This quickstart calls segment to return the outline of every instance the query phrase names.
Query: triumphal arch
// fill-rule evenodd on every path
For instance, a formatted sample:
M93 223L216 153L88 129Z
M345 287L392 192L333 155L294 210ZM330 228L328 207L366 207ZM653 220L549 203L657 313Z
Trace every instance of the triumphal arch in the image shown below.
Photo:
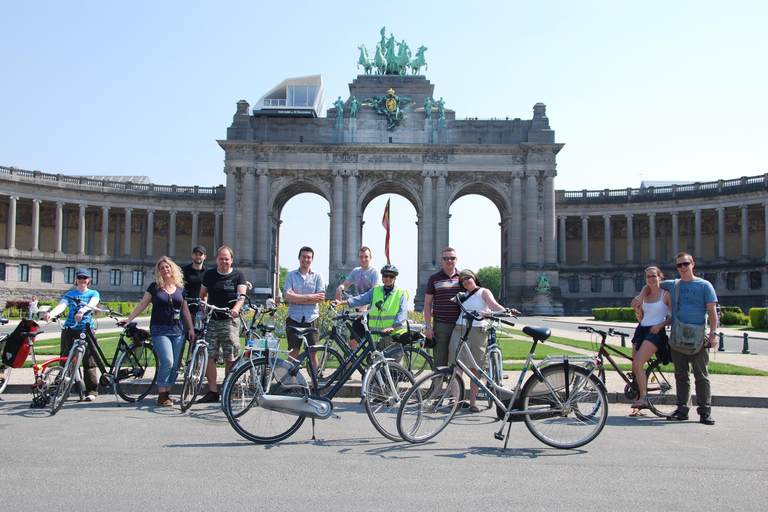
M218 142L225 152L226 195L222 242L235 248L239 267L251 267L256 288L274 290L278 269L277 259L281 211L289 199L307 191L324 197L330 205L330 262L331 290L338 284L335 277L344 275L357 264L357 251L361 244L363 212L372 199L383 194L398 194L410 200L418 215L418 242L415 246L419 273L415 307L421 310L428 276L440 267L441 248L449 245L449 207L463 195L475 194L490 198L500 213L502 282L501 300L532 312L535 305L542 314L562 312L561 305L551 299L559 291L556 233L555 198L556 155L564 144L557 144L542 102L533 106L532 119L457 119L454 111L446 107L449 100L434 96L434 86L420 71L427 48L422 45L413 60L405 42L399 44L383 35L374 61L367 61L367 50L361 45L360 63L365 71L351 82L347 99L338 98L323 119L318 115L324 99L321 76L285 80L252 106L240 100L226 139ZM551 287L545 302L534 303L536 287L545 272ZM326 219L308 218L308 224Z

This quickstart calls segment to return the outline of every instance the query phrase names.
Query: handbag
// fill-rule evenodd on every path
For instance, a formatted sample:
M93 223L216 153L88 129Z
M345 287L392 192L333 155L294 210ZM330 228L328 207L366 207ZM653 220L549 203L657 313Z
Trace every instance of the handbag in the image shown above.
M706 324L698 325L685 323L679 320L679 294L680 280L677 279L675 287L675 319L669 337L669 344L671 348L681 353L688 355L693 355L701 350L706 340Z

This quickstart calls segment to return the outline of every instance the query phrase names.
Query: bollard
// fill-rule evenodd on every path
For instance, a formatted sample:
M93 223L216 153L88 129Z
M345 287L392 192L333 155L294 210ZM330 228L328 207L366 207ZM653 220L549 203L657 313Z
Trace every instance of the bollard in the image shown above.
M744 340L743 345L742 354L749 354L750 352L749 350L748 333L746 332L743 333Z
M720 333L718 333L719 340L719 344L718 351L725 351L724 342L724 335L721 331Z
M626 335L622 334L621 337L621 345L622 347L626 347Z

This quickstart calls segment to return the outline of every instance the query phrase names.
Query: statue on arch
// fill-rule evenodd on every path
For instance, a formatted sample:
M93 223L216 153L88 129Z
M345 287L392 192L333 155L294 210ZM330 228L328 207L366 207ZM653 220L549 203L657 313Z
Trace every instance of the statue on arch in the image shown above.
M333 103L336 109L336 119L343 118L343 110L344 102L342 101L340 95L337 100Z
M429 96L425 100L424 105L425 115L426 119L431 119L431 113L432 109L433 101Z
M536 292L547 293L551 292L551 285L550 278L544 273L537 273L539 276L535 290Z
M358 110L358 108L361 103L357 101L355 96L354 95L350 104L351 108L350 114L350 118L356 118Z

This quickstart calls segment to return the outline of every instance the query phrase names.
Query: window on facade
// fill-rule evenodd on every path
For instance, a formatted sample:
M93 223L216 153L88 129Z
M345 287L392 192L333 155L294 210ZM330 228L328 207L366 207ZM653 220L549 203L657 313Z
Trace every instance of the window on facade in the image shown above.
M569 276L568 282L569 284L569 292L574 293L578 293L580 290L580 286L579 277L577 276Z
M143 286L144 276L144 275L143 271L139 270L133 270L132 273L132 286Z
M111 269L110 272L110 280L109 284L113 286L119 286L121 283L121 271L118 269Z
M6 277L6 264L4 263L0 263L0 281L5 281Z
M642 291L643 287L645 286L646 282L644 275L639 275L635 277L635 291L638 292Z
M47 283L51 283L52 281L52 267L50 266L41 266L41 282Z
M18 268L18 281L23 282L27 282L29 279L29 266L26 264L20 264Z
M76 271L74 267L66 267L64 270L64 280L66 284L73 284L75 281L75 273Z
M89 269L89 270L91 274L91 286L99 284L98 283L98 269L92 268Z
M597 293L602 292L602 280L601 276L592 276L590 282L591 280L591 291Z
M703 277L703 279L704 279L712 284L713 288L717 286L717 274L713 273L705 273Z
M726 285L728 290L737 290L738 288L738 274L736 273L728 273L726 276Z
M750 289L762 289L762 276L761 272L750 272Z
M624 277L622 276L614 276L613 279L613 291L616 292L623 292L624 290Z

